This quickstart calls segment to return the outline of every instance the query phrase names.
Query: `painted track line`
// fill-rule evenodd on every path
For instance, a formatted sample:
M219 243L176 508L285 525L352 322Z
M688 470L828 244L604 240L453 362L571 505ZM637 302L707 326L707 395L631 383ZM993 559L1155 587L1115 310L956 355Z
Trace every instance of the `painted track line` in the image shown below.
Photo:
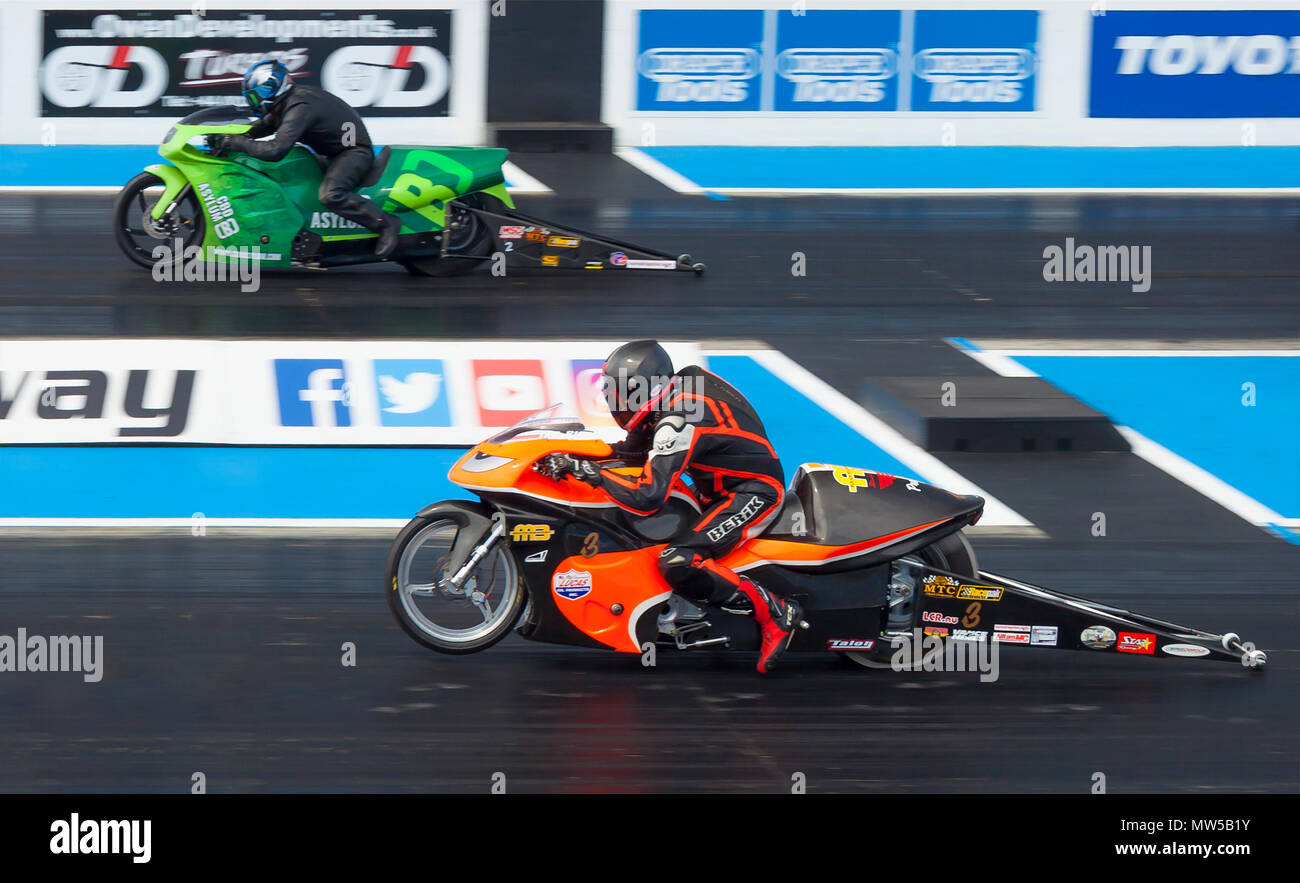
M614 151L615 155L670 189L682 194L703 194L704 189L680 173L638 149L630 147L616 147Z
M1134 454L1246 521L1264 529L1291 544L1300 545L1300 519L1287 518L1254 498L1132 428L1113 423L1116 429L1129 443ZM975 342L961 338L947 338L948 343L1001 376L1008 377L1038 376L1035 372L1015 361L1015 357L1061 356L1078 357L1258 357L1298 358L1300 350L1206 349L1071 349L1058 344L1056 348L1016 347L985 349Z
M1001 526L1032 527L1032 523L929 453L913 444L892 427L779 351L773 350L756 350L732 355L746 355L803 394L828 413L866 438L900 462L916 471L917 476L957 493L976 494L986 499L984 523Z

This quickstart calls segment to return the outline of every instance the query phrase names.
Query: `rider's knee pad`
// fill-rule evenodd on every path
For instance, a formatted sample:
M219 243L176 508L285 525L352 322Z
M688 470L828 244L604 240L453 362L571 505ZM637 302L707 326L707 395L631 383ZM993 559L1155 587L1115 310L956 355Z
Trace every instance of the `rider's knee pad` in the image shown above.
M663 551L657 561L658 568L665 581L675 590L691 598L702 601L707 600L714 591L713 580L708 573L699 568L703 558L697 551L686 547L674 547L670 546Z

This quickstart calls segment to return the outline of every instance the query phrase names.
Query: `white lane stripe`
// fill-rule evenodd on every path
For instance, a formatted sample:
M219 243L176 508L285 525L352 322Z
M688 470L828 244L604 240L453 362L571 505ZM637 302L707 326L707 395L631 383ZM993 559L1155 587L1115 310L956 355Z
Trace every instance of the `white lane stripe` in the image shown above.
M1250 357L1293 358L1300 357L1300 349L1253 350L1249 349L1227 350L1087 350L1052 349L1000 349L975 351L959 347L968 355L984 363L983 357L994 357L1004 360L1026 357L1212 357ZM1017 366L1023 370L1030 370L1022 366Z
M945 341L998 375L1005 377L1038 377L1037 373L1000 352L986 351L967 341L953 338L949 338Z
M638 149L630 147L616 147L614 154L670 189L680 193L693 194L703 193L704 189L683 175Z
M502 164L502 169L508 191L515 193L542 194L550 194L554 191L536 178L519 168L514 162L507 160Z
M904 437L892 427L779 351L769 350L731 351L726 355L746 355L801 392L824 410L878 446L895 459L915 471L915 477L957 493L979 495L986 499L985 513L980 523L1006 526L1031 526L1030 522L1006 505Z
M1132 445L1133 453L1242 518L1258 526L1277 524L1289 526L1300 519L1286 519L1270 508L1209 472L1129 427L1116 425L1116 429Z
M733 196L801 196L812 195L847 196L980 195L1107 194L1124 195L1152 195L1175 194L1200 195L1249 195L1257 197L1293 196L1300 194L1300 188L1179 188L1173 187L1131 188L1085 187L1071 188L1039 187L953 188L933 187L819 188L778 187L704 187L712 192Z

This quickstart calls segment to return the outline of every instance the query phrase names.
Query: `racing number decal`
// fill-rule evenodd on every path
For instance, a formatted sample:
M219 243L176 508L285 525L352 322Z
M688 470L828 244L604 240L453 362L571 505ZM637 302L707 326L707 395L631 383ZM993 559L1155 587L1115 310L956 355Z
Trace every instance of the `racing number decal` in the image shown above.
M962 626L968 629L973 628L979 625L981 619L980 615L982 608L981 602L973 602L967 606L964 616L961 621Z
M599 537L598 533L593 531L585 536L581 549L581 554L587 558L593 557L599 550Z

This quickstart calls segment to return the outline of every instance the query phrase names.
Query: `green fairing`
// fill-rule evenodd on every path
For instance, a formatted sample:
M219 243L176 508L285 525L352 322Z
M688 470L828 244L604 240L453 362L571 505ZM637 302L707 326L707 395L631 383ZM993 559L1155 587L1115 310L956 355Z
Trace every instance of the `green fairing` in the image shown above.
M188 182L207 214L203 247L224 249L259 248L263 266L290 266L293 240L304 227L328 242L373 237L372 233L327 211L317 198L323 173L314 154L297 145L280 162L267 163L236 151L220 158L188 144L191 139L208 134L242 134L250 128L245 124L178 125L158 152L175 165L153 165L147 169L163 180L166 189L151 213L158 219ZM446 201L475 192L487 193L514 207L505 187L501 166L507 155L506 149L486 148L395 146L378 183L358 191L402 220L401 234L435 232L443 228Z

